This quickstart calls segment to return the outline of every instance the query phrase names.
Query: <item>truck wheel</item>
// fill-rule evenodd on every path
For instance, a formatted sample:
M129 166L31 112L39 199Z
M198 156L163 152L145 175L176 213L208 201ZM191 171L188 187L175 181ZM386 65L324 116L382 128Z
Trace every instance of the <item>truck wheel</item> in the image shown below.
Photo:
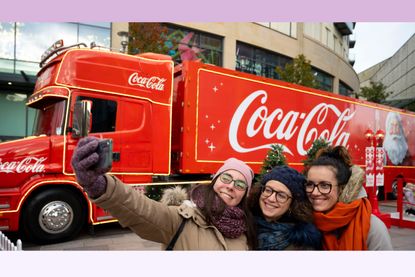
M86 221L86 213L84 209L80 198L68 189L62 188L57 188L44 191L34 196L27 204L22 215L22 222L25 235L33 242L44 244L47 243L54 243L69 240L78 235L82 229Z

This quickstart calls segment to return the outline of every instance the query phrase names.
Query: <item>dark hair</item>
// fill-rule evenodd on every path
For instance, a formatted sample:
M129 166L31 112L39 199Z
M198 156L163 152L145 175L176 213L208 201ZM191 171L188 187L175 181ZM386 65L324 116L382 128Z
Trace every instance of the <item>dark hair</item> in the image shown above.
M217 195L213 188L214 185L219 176L215 176L209 185L200 185L196 186L193 190L201 190L204 199L205 206L200 209L205 218L205 219L208 224L212 224L214 215L219 215L223 212L227 205L221 199L219 209L214 212L213 206L214 200ZM246 235L249 249L256 249L257 243L256 232L256 228L254 223L254 219L251 211L249 208L247 201L247 194L246 192L238 206L243 210L245 217L245 222L247 230Z
M290 205L289 210L283 215L281 217L278 221L281 222L295 223L302 222L313 223L313 209L311 204L308 199L301 198L293 196L292 201ZM260 207L259 202L262 192L262 187L261 183L255 183L252 188L248 200L248 204L254 216L262 216L262 212Z
M327 166L332 168L335 174L337 182L341 189L345 187L349 180L351 175L350 167L353 165L350 154L344 146L337 146L333 147L329 146L328 147L320 149L317 153L315 158L306 169L305 173L306 177L310 168L314 166Z

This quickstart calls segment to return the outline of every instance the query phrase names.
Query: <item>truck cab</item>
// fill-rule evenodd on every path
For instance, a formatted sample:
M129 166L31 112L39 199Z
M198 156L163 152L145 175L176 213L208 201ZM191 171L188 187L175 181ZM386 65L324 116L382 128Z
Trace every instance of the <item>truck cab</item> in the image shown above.
M95 137L113 139L113 166L111 172L129 185L151 183L153 175L169 175L171 168L170 152L171 145L173 83L174 64L169 56L154 54L135 56L89 48L82 44L65 47L61 41L55 44L42 59L34 93L28 98L27 106L37 109L32 137L0 144L0 230L11 231L22 229L29 239L41 243L50 243L69 239L77 235L87 222L94 224L115 221L111 215L91 204L76 180L71 164L71 158L75 147L81 137L78 120L74 112L82 101L90 103L91 119L89 123L88 134Z

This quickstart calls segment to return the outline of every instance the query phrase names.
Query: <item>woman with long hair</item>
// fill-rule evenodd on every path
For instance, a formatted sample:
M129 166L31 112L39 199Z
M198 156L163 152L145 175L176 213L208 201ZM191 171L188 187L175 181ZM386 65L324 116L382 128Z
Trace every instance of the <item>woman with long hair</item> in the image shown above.
M346 148L342 146L322 148L306 170L307 181L305 185L305 190L314 210L314 221L317 227L323 233L323 248L327 250L392 250L391 240L387 229L385 225L379 218L372 214L371 206L361 182L350 182L352 173L351 160L350 156ZM356 189L348 186L358 186L359 189L354 197ZM348 197L344 197L347 190ZM348 198L347 202L342 198Z
M313 223L313 212L311 204L308 200L304 188L305 180L304 176L294 169L287 166L277 166L263 176L261 181L253 187L252 191L249 198L249 204L255 217L257 230L258 250L314 250L321 249L321 235Z
M124 184L114 176L106 174L111 168L100 169L95 166L107 152L106 148L101 155L97 153L99 139L92 137L87 137L80 140L72 158L72 163L78 182L84 189L92 201L102 208L110 212L119 222L123 227L128 227L142 238L164 244L175 250L247 250L255 247L255 236L251 214L246 203L246 198L252 183L253 173L250 167L243 162L234 158L228 159L216 173L210 185L199 185L191 191L191 201L187 201L179 206L170 206L150 199L142 193ZM170 244L173 238L177 239L174 245Z

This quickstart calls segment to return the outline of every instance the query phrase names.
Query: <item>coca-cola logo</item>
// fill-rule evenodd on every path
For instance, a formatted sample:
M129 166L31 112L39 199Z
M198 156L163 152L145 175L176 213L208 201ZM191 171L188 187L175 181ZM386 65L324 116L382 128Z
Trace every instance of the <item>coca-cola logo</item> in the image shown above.
M138 76L140 75L136 72L129 76L128 83L132 86L137 86L153 90L162 91L164 90L164 88L166 80L165 78L155 77L157 76L148 77Z
M299 155L306 155L306 146L318 138L323 138L335 145L342 145L346 147L351 133L344 130L347 123L354 117L355 113L348 108L342 111L332 104L322 103L318 104L307 113L293 110L285 111L280 108L272 110L266 106L268 96L266 91L262 90L258 90L246 97L238 107L233 116L230 125L228 136L231 147L236 151L241 153L245 153L268 148L277 141L281 141L285 151L293 156L293 149L288 148L285 143L297 136L296 150ZM248 138L252 138L254 142L256 137L261 136L271 142L264 144L258 145L251 147L244 147L238 140L238 132L244 133ZM246 126L241 126L242 118L248 116L246 110L256 108L247 122ZM332 125L333 117L337 118Z
M4 163L0 157L0 173L39 173L44 172L46 166L42 163L48 158L40 157L42 158L31 157L27 157L20 161L10 161L12 162L5 161Z

